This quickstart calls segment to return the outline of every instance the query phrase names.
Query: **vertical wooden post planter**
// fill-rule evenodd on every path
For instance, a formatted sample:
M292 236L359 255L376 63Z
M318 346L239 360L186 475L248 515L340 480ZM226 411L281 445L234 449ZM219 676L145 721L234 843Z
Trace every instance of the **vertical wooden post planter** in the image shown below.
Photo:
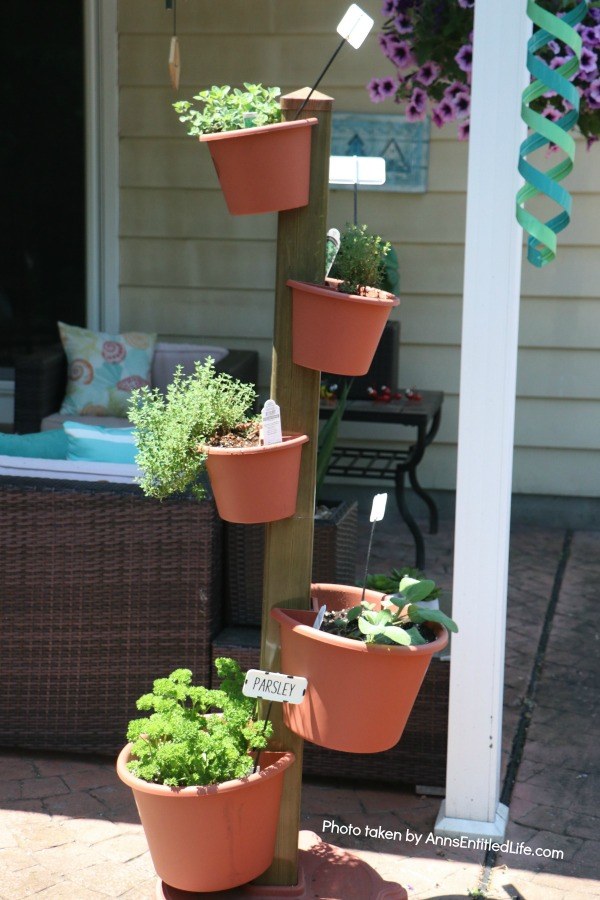
M261 668L277 671L279 664L279 628L269 613L274 606L309 607L312 561L320 373L295 365L292 361L292 292L285 282L293 276L309 281L322 281L325 261L332 98L314 91L301 116L318 118L318 124L310 129L312 139L309 202L307 206L278 213L278 222L275 308L271 396L286 412L285 429L309 436L302 455L296 512L295 517L268 524L266 530L261 647ZM284 727L281 704L273 704L273 717L275 730L273 746L294 752L298 764L286 772L283 792L274 863L258 881L263 884L292 886L297 882L303 741ZM292 119L310 90L306 88L280 98L285 119Z

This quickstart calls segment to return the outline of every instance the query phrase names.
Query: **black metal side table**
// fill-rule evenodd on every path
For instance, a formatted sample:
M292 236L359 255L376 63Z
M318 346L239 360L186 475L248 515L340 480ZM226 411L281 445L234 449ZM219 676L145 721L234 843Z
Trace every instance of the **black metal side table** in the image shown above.
M363 400L348 400L342 421L357 421L413 427L417 429L416 441L404 449L384 449L349 446L336 447L333 452L327 474L331 476L360 478L368 480L394 480L398 508L401 516L414 537L416 553L415 567L422 569L425 562L425 550L422 532L406 504L405 491L405 475L408 474L409 482L414 492L426 504L429 514L429 533L436 534L438 527L438 509L433 499L420 485L417 475L417 468L423 458L426 448L432 443L439 429L444 393L436 391L414 391L418 399L404 396L386 403ZM323 400L320 407L320 418L330 418L336 404Z

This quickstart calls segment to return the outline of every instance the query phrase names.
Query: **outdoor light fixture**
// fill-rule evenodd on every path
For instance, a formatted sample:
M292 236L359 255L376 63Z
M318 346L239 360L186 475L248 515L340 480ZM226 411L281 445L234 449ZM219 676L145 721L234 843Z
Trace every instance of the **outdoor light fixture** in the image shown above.
M356 4L352 4L338 25L336 30L343 38L315 82L296 114L294 118L298 117L334 60L347 41L355 49L359 49L374 25L374 20L360 9Z
M358 189L359 185L371 186L384 184L386 180L386 165L384 157L336 156L331 156L329 170L329 184L354 185L354 225L358 224L357 217Z

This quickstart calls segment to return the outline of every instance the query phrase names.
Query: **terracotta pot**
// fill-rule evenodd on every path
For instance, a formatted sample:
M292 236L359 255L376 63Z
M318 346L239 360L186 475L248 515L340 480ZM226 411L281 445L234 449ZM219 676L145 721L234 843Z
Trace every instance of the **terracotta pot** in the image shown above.
M205 447L208 454L206 464L219 516L226 521L245 524L270 522L290 517L295 514L299 477L302 445L309 440L307 435L285 436L281 444L239 448Z
M307 205L309 196L310 159L311 147L311 127L318 123L316 117L225 132L200 135L200 141L208 144L229 212L234 215L254 214L284 210Z
M392 308L399 304L398 298L384 291L382 299L345 294L326 286L290 280L285 283L292 288L293 316L293 360L297 365L334 374L354 376L363 375L368 372L384 328Z
M134 776L126 767L131 751L130 743L121 752L117 761L117 773L120 779L132 789L155 869L159 877L171 887L192 892L222 891L246 883L264 872L272 864L284 772L295 761L292 753L261 752L261 772L243 778L205 787L174 788L148 783Z
M445 647L448 639L447 630L434 622L430 626L437 636L435 641L425 645L405 647L370 644L325 633L312 627L317 611L277 609L270 612L279 623L281 638L281 671L289 674L306 676L309 686L301 704L283 704L284 722L289 729L314 744L335 750L358 753L380 752L393 747L401 736L433 654ZM346 609L360 603L363 588L326 584L312 585L312 597L317 608L326 603L328 610ZM367 589L365 598L379 607L384 594Z

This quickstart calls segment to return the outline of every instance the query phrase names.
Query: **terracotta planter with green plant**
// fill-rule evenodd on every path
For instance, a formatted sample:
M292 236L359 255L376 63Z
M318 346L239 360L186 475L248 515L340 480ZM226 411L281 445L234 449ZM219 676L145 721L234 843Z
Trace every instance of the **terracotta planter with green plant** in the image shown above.
M157 875L171 888L193 892L223 891L247 883L268 869L273 859L284 772L295 762L292 752L269 752L265 749L273 729L269 722L255 719L256 702L242 695L244 676L235 660L220 658L214 663L222 682L219 691L192 685L192 672L183 668L155 681L152 693L143 696L137 701L138 709L152 711L149 717L131 720L127 731L128 743L117 758L118 777L132 789Z
M329 279L323 284L314 284L290 279L286 283L292 290L293 314L293 360L297 365L341 375L357 376L367 374L391 310L399 304L399 298L382 288L385 277L385 258L391 246L378 236L369 233L366 226L349 225L342 234L340 245Z
M177 101L174 106L181 122L188 126L188 133L207 143L229 211L234 216L278 211L305 206L308 202L311 141L311 127L317 124L316 117L283 122L278 99L281 90L276 87L266 88L259 84L244 83L245 90L228 86L214 86L195 95L192 101Z
M227 521L246 524L273 521L291 516L295 513L302 445L309 440L306 435L283 435L282 443L265 446L261 443L259 420L248 413L257 397L253 387L224 373L216 373L213 360L209 357L203 365L197 363L193 375L187 376L178 368L165 396L157 389L144 387L133 392L128 414L135 427L134 437L138 450L136 461L142 472L139 482L145 495L162 499L172 494L190 492L200 500L206 494L200 473L207 471L219 515Z
M432 657L447 645L448 629L457 630L454 622L438 610L424 609L419 605L436 589L433 581L409 579L401 581L399 593L391 596L367 589L353 586L318 584L311 587L313 610L273 609L271 615L280 625L282 671L307 677L308 687L304 700L298 705L284 704L284 722L290 730L317 745L335 750L357 753L372 753L390 749L400 739Z

